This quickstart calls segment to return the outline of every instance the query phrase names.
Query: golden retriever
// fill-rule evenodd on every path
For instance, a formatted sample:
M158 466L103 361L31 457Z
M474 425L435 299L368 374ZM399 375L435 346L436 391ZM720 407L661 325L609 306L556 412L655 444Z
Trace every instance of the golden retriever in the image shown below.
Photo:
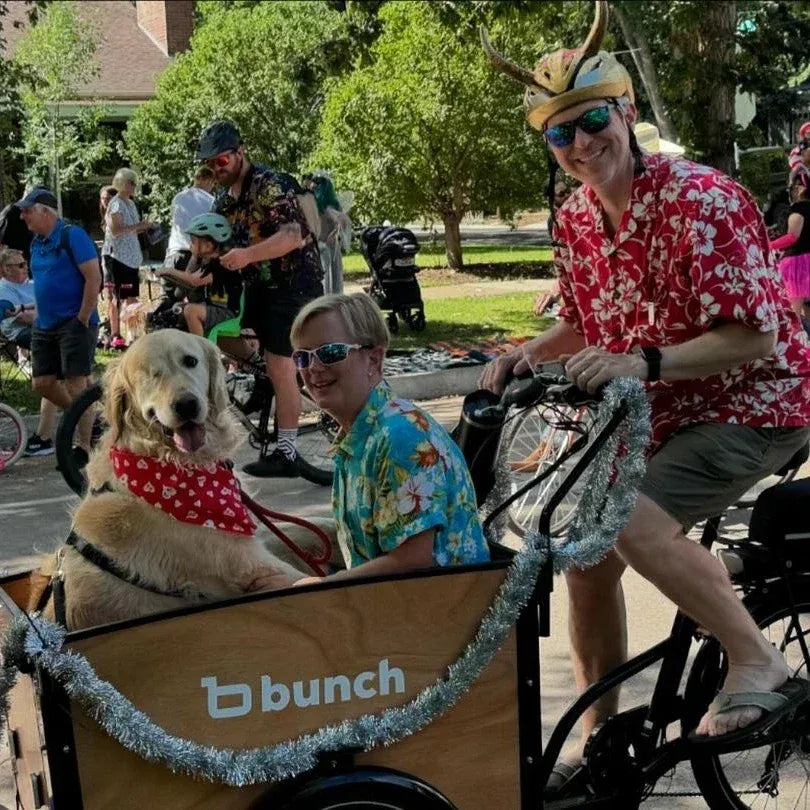
M186 589L211 600L238 595L267 586L274 574L284 573L299 578L305 574L272 554L265 545L270 533L239 535L177 520L133 494L114 474L109 451L114 446L125 448L139 455L195 466L231 459L245 434L230 407L219 350L208 340L169 328L140 337L121 358L110 365L105 376L105 410L108 429L88 463L89 492L73 514L73 530L127 571L164 591ZM192 604L199 604L199 600L158 594L129 583L94 565L69 546L63 546L67 625L70 630L131 618ZM311 533L295 531L297 542L316 543ZM45 615L53 618L53 607L49 604ZM97 491L106 486L113 491Z

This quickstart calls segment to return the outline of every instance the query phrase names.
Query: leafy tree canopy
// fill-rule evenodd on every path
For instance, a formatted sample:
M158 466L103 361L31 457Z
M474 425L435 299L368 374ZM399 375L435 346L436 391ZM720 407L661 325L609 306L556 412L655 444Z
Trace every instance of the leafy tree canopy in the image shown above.
M19 152L24 161L24 176L27 182L48 182L54 189L61 206L61 189L72 186L93 172L94 167L111 152L112 145L109 133L99 126L105 111L92 105L83 108L77 118L68 120L61 114L60 107L66 101L76 98L78 90L98 73L99 68L94 56L99 36L91 21L80 17L77 5L63 0L49 5L18 43L13 60L21 76L21 92L23 111Z
M210 2L201 5L202 20L191 41L191 45L161 77L155 98L138 108L125 133L126 152L151 186L152 203L165 212L173 195L187 184L193 167L194 150L201 131L212 119L229 118L239 127L250 159L287 171L298 171L313 147L326 76L343 68L341 44L346 42L346 17L323 2L225 4Z
M496 212L509 218L519 208L542 206L546 175L543 139L525 125L520 88L492 68L479 43L478 24L487 23L493 40L514 59L533 65L538 55L550 46L542 41L543 21L564 18L566 27L579 28L578 8L567 9L561 4L524 4L520 17L507 4L391 2L380 8L382 33L370 49L371 62L332 84L325 105L318 144L310 165L332 169L338 185L356 191L356 209L361 218L406 221L419 217L444 221L451 267L461 264L460 247L452 241L460 219L466 212Z

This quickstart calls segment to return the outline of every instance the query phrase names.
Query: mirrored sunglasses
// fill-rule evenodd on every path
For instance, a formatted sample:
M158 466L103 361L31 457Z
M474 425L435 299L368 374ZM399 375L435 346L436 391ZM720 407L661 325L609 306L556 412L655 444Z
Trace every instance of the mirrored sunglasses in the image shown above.
M558 148L567 146L574 142L577 127L587 134L595 134L604 130L610 124L610 105L604 105L587 111L574 120L566 122L547 128L543 134L548 144Z
M306 369L311 365L313 355L322 365L333 365L346 359L352 349L364 349L373 348L369 345L351 344L340 342L330 342L322 345L312 350L300 349L293 351L292 360L298 370Z
M223 168L228 165L231 155L234 154L235 150L227 150L229 151L219 154L212 158L206 159L203 163L210 168Z

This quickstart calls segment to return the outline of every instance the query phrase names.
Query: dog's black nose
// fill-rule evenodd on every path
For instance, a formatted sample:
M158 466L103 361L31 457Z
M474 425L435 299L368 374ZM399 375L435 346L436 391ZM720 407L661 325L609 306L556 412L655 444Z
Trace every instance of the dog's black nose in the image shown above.
M175 401L174 405L174 409L179 418L185 421L191 421L196 419L200 411L200 405L197 397L191 394L184 394Z

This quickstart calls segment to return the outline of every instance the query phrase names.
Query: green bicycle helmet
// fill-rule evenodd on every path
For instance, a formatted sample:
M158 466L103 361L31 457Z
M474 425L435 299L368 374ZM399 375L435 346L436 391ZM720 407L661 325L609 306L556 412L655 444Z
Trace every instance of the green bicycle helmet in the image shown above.
M232 231L231 225L225 217L220 214L208 212L195 216L190 223L186 232L187 234L192 235L209 237L218 243L223 244L229 241L231 237Z

